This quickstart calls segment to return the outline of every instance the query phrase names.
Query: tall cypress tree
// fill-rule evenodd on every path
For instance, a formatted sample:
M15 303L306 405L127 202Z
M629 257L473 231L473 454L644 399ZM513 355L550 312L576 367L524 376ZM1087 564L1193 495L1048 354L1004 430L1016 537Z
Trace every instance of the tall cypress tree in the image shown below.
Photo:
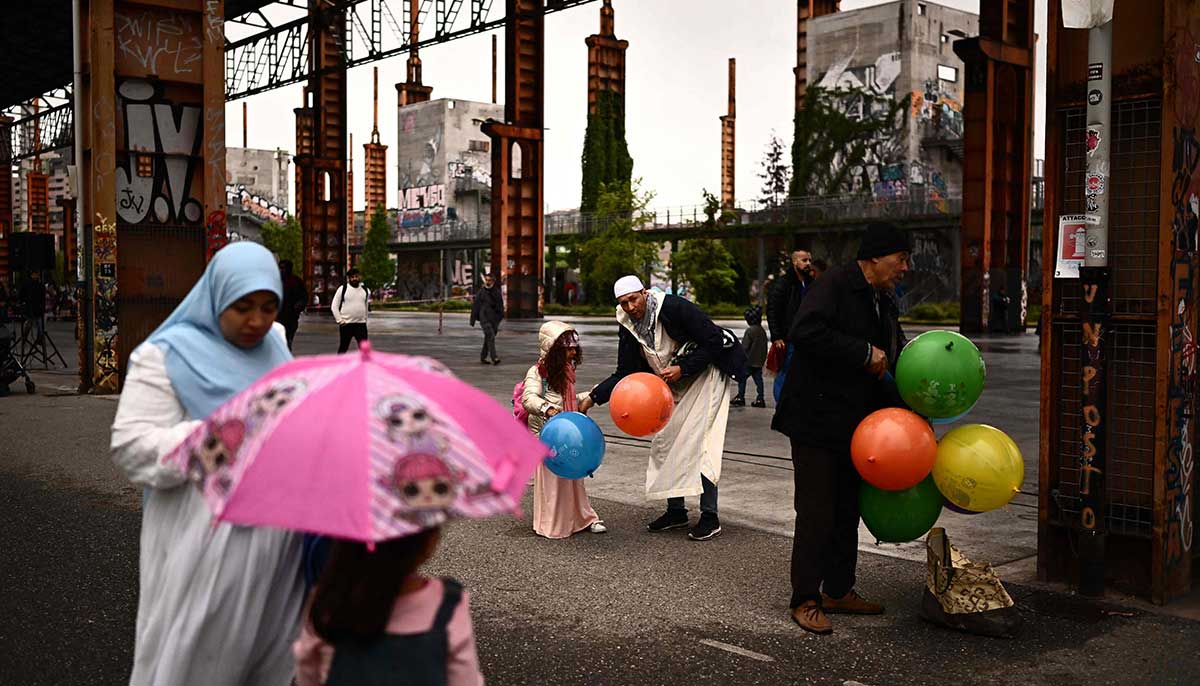
M390 232L384 207L381 203L374 210L371 216L362 254L358 264L365 284L371 289L377 289L395 280L396 270L389 251Z
M582 156L582 188L580 210L584 213L596 212L602 186L607 186L610 190L629 189L631 184L633 163L626 142L623 105L618 94L610 91L597 92L596 112L589 114Z

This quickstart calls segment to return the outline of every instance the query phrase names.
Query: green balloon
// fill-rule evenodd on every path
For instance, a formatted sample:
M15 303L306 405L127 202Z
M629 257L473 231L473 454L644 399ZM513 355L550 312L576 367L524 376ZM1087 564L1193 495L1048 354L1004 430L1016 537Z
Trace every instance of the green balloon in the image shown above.
M979 350L970 340L958 333L944 330L935 330L921 334L908 343L899 356L895 378L898 389L905 402L917 413L932 419L956 418L968 412L981 395L986 374L985 364Z
M883 491L864 481L860 485L859 500L861 518L878 542L901 543L916 540L928 532L938 519L943 507L943 499L931 475L916 486L902 491Z

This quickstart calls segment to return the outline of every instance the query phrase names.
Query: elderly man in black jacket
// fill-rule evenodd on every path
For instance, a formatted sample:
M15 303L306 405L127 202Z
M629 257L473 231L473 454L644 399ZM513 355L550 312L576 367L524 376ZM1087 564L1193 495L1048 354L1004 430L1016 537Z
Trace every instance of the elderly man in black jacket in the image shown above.
M790 437L794 468L796 524L791 563L791 617L803 629L823 635L833 631L827 613L882 614L883 606L860 598L855 589L859 516L858 493L860 478L848 454L852 435L859 422L876 409L902 405L891 373L905 341L892 291L909 269L909 237L892 224L872 224L867 228L855 263L839 266L815 282L798 312L787 339L795 351L772 428Z
M717 492L730 400L729 378L738 380L746 376L746 354L734 335L718 327L696 305L680 297L647 291L637 276L622 277L613 287L618 304L619 342L616 372L592 389L579 406L584 413L595 404L606 404L619 380L635 372L655 373L668 383L676 405L667 426L652 437L647 476L647 498L667 498L667 511L647 527L652 532L685 527L690 523L683 497L700 495L701 516L688 535L691 540L709 540L721 532L717 508Z

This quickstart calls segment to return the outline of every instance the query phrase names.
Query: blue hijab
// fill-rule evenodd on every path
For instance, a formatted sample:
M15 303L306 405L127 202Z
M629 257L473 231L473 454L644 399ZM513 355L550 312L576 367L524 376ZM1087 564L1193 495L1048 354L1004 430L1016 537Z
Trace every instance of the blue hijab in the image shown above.
M147 340L164 348L167 373L178 398L192 418L204 418L224 402L278 365L293 358L284 340L272 331L255 347L248 349L241 348L224 339L219 327L219 317L225 309L241 298L253 292L267 290L282 299L282 286L279 271L273 256L264 246L248 241L234 242L217 252L200 279L181 303Z

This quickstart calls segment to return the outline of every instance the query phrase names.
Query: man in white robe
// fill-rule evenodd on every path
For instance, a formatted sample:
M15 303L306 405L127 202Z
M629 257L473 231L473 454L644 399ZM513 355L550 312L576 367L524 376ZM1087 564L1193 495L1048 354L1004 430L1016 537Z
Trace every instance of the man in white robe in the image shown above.
M683 497L700 495L701 516L688 535L691 540L708 540L721 533L717 500L730 394L729 381L746 377L746 356L733 334L716 326L694 303L679 297L646 290L637 275L621 277L613 287L618 304L619 344L616 372L591 390L580 406L581 411L607 403L619 380L635 372L652 372L668 383L676 405L668 425L652 438L646 481L647 499L667 498L667 511L647 526L653 532L685 527L690 523Z

